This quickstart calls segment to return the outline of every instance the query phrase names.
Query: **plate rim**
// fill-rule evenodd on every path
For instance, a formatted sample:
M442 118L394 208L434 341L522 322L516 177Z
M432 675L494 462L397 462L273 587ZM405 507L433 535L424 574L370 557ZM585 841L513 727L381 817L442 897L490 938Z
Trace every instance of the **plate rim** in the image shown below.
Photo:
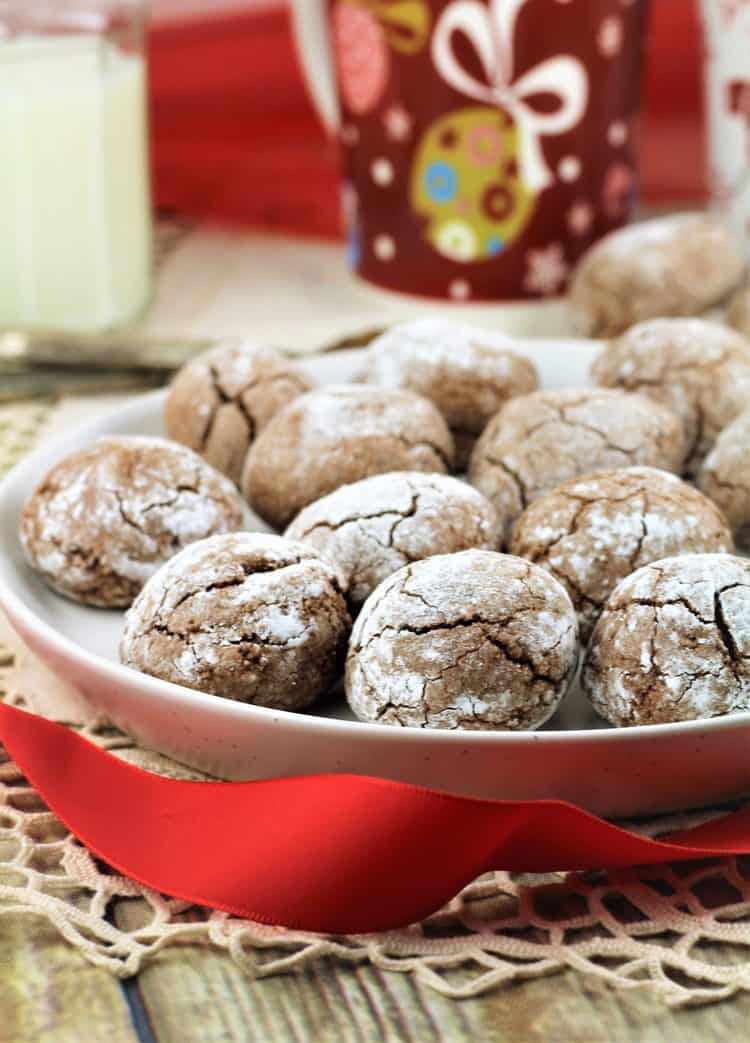
M565 729L514 731L397 727L373 722L351 721L254 705L220 697L145 674L86 649L42 618L13 590L7 577L7 557L0 560L0 603L15 630L19 629L16 620L59 656L118 684L141 686L150 697L190 705L197 709L234 717L239 716L313 730L399 741L477 744L533 744L564 745L584 742L637 744L645 738L670 738L738 729L750 726L750 710L694 721L593 729ZM132 400L60 436L54 444L43 443L14 465L0 481L0 508L16 491L30 490L38 483L31 475L45 472L51 463L89 440L106 436L106 431L142 414L144 409L160 407L167 394L166 388L135 396Z

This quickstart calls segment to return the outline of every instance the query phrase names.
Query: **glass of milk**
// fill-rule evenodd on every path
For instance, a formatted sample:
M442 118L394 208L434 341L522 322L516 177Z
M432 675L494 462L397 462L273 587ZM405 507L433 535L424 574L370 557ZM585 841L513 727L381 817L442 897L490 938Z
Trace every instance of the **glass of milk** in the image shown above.
M119 327L140 316L149 301L152 282L152 227L147 148L143 3L120 0L0 0L0 321L0 327L98 331Z

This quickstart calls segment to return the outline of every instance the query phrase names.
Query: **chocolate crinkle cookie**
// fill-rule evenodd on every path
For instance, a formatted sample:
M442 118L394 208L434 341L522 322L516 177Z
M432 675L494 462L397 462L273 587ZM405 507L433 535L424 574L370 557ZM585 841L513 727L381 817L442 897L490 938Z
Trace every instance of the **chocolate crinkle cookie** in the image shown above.
M239 484L247 450L256 436L276 412L299 395L312 387L312 381L300 368L269 348L242 340L218 345L186 363L176 375L169 390L165 408L165 425L168 436L201 454L210 464Z
M545 567L565 586L577 611L582 641L587 641L608 596L621 579L647 563L678 554L701 552L732 552L732 535L722 514L710 500L672 474L645 466L599 472L565 483L534 502L517 520L509 551Z
M307 505L342 486L372 475L393 471L449 472L454 462L454 441L442 416L430 401L408 390L385 389L360 385L328 386L299 397L271 420L250 448L243 473L241 486L253 509L272 526L281 530Z
M712 450L707 457L698 476L698 486L725 514L733 531L737 546L750 551L750 410L747 410L734 420L719 436Z
M346 670L346 696L357 717L365 721L404 726L455 729L534 729L549 719L569 686L577 665L578 639L575 611L565 590L547 571L521 559L489 551L470 550L459 553L432 557L403 568L383 582L367 600L353 630Z
M750 339L750 282L737 290L732 297L728 308L726 318L728 323L745 337Z
M617 390L581 389L537 392L511 400L487 425L473 452L469 472L470 481L493 502L503 522L506 541L510 536L512 525L524 509L540 496L562 483L593 471L638 465L650 466L670 471L680 471L685 451L684 434L679 420L671 411L643 396L630 394Z
M465 470L473 445L487 422L509 398L535 390L539 383L537 371L530 360L513 350L514 341L503 334L437 318L412 321L396 326L373 341L367 352L363 375L367 382L383 387L411 389L432 401L447 421L456 442L456 470Z
M701 213L685 213L638 223L611 233L592 246L583 256L573 274L570 289L571 318L582 334L600 337L616 336L634 324L651 317L698 315L724 299L742 278L745 268L744 256L739 242L728 226L717 216Z
M592 635L582 677L583 688L599 715L618 726L664 723L702 719L750 709L750 562L732 555L696 554L668 558L642 567L621 582L610 597Z
M56 591L91 606L122 607L129 605L145 583L162 564L188 544L217 533L231 532L242 527L244 505L234 485L189 449L162 439L142 436L122 436L102 438L88 449L73 453L54 466L25 503L19 536L28 561Z
M685 472L689 477L696 474L720 431L750 404L750 343L738 333L720 324L699 319L655 319L635 326L604 349L592 365L592 376L597 385L642 393L672 409L683 422L687 443Z
M445 554L471 548L498 549L500 537L500 525L495 509L479 492L463 482L445 475L414 472L397 472L374 476L341 488L305 508L286 530L286 536L312 545L338 565L344 577L349 604L357 609L383 579L407 564L437 554Z
M230 699L286 710L302 710L328 690L341 673L351 623L336 569L312 548L268 533L235 533L202 541L183 551L152 577L128 612L120 646L121 661L127 666L171 682Z

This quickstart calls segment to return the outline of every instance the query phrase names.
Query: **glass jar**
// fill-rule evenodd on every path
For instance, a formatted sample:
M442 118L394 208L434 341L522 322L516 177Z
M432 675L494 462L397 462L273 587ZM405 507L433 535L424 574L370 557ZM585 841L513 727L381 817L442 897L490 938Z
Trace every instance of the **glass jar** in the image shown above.
M97 331L118 327L137 317L147 305L152 286L152 226L148 164L143 3L123 0L0 0L0 323L1 327Z

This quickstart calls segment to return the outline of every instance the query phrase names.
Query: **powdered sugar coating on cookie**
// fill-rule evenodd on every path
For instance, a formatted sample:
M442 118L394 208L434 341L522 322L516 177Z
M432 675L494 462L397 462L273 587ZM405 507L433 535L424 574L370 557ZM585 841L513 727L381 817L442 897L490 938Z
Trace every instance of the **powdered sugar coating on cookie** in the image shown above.
M673 410L683 422L687 444L685 474L694 476L721 430L750 405L750 342L735 331L720 324L699 319L667 319L650 320L633 327L603 350L592 366L592 378L601 386L642 393Z
M58 592L89 605L120 608L130 604L148 578L182 547L213 534L234 531L243 525L243 502L233 484L186 447L158 438L139 436L113 436L98 440L89 448L72 454L55 465L27 500L21 520L20 537L28 561Z
M577 626L574 609L564 588L544 569L518 558L489 551L472 550L429 558L406 567L385 580L367 600L353 629L346 669L346 692L353 711L363 720L401 726L479 729L522 729L538 727L551 716L568 687L576 668L578 649Z
M531 361L513 349L515 342L504 334L438 318L427 318L397 325L373 341L368 348L364 368L364 377L369 383L388 388L407 388L431 400L446 419L457 445L457 469L462 470L465 466L476 438L492 415L510 398L536 390L539 383L537 371Z
M274 535L255 533L235 533L200 541L176 556L148 582L128 613L119 651L123 664L168 681L231 699L282 709L299 710L311 704L335 682L343 666L350 621L336 568L309 546Z
M349 603L357 609L381 581L406 564L432 555L449 553L471 548L497 549L502 529L495 510L486 498L466 483L445 475L414 472L395 472L375 476L342 487L304 509L286 530L286 537L309 543L338 564L345 578Z
M213 466L239 484L245 458L250 444L274 414L300 394L310 389L313 383L302 369L269 347L246 341L230 341L216 346L190 360L179 370L170 387L165 406L165 427L169 437L188 446L201 455Z
M684 434L680 422L671 411L645 397L616 390L592 389L541 391L511 400L487 425L472 455L469 473L470 481L492 501L505 525L505 539L510 538L512 526L523 510L540 496L564 482L594 471L639 465L651 466L670 471L680 471L685 451Z
M724 516L709 499L674 475L653 468L635 467L594 473L563 484L537 500L518 518L510 545L511 552L545 567L565 586L578 613L582 641L586 641L610 593L621 579L649 562L679 554L701 552L732 552L732 536Z
M750 709L750 561L726 554L696 554L668 558L642 567L621 582L610 596L592 636L582 676L582 686L598 713L618 726L698 720Z
M634 324L653 317L698 315L726 297L742 277L745 261L740 243L725 222L715 215L700 213L683 213L638 223L610 233L587 250L574 272L569 290L572 320L582 334L599 337L616 336Z
M745 550L750 550L750 444L750 408L739 416L721 432L713 448L705 460L698 477L699 488L724 512L732 528L738 546Z
M372 475L393 471L447 472L454 462L454 442L445 421L432 403L408 390L379 388L360 385L331 385L301 396L270 420L248 453L241 486L253 509L275 528L284 528L304 507L342 486Z

